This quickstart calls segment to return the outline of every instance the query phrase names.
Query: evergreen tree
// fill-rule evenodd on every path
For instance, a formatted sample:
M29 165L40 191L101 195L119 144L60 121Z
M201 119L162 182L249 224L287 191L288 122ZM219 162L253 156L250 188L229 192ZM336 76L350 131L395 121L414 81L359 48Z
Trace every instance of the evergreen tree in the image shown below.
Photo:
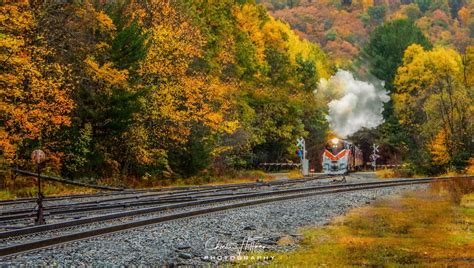
M392 84L398 67L401 63L403 58L403 53L408 46L415 43L421 45L425 48L430 49L432 46L428 40L417 26L412 21L403 19L389 22L378 27L374 31L365 50L372 64L371 72L378 78L385 81L387 90L392 91Z

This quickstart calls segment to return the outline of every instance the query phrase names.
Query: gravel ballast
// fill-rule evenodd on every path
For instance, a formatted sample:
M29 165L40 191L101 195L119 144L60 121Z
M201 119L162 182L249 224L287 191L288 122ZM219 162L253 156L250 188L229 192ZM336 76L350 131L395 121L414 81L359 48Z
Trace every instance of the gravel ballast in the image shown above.
M294 249L298 244L282 245L277 245L277 241L281 239L298 241L301 237L297 229L304 226L318 226L326 224L334 217L345 214L351 208L365 205L378 197L397 194L407 190L425 189L427 185L410 185L342 193L337 193L284 201L237 209L157 224L111 234L12 256L0 258L0 265L50 265L73 266L90 265L94 266L129 265L163 265L167 264L198 265L211 265L227 260L237 260L242 246L259 251L277 250L285 251ZM261 257L272 258L264 252L260 252Z

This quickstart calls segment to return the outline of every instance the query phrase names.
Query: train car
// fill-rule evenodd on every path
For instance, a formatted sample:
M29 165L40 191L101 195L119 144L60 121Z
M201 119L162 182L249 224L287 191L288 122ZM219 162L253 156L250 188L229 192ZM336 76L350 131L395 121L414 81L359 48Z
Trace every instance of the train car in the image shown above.
M355 145L348 141L336 138L332 138L326 145L322 158L322 168L324 173L330 175L342 175L362 168L363 162L363 158L362 151Z

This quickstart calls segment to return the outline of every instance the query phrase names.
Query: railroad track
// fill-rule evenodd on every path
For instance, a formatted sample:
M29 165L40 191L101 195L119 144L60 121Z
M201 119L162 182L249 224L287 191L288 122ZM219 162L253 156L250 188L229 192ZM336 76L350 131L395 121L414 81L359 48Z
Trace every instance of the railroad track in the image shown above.
M146 191L140 190L127 196L119 197L114 193L111 198L80 202L55 205L51 204L45 206L45 215L47 218L55 215L64 215L68 214L70 218L75 218L84 216L88 212L109 211L115 209L126 209L136 207L150 206L162 204L176 203L201 199L218 196L232 196L243 190L253 189L265 187L288 187L296 184L300 184L317 179L322 178L321 176L301 179L252 183L235 184L212 186L204 186L180 188L176 188L171 191L153 190ZM0 211L0 228L6 229L11 228L17 229L22 226L7 226L7 224L16 223L20 220L33 222L32 221L36 215L33 205L32 206ZM20 203L25 203L27 200L21 200ZM244 194L250 194L252 191L248 191ZM81 195L81 198L90 198L89 196L85 197ZM9 200L7 204L13 204Z
M179 203L115 213L59 223L31 227L0 233L0 255L5 256L56 245L72 241L79 240L148 225L226 210L272 202L318 195L378 188L428 183L434 180L447 180L451 178L424 178L422 179L409 179L374 182L357 183L321 186L303 187L266 192L218 197ZM474 177L469 175L468 180Z
M321 175L307 178L287 180L277 180L265 182L242 183L236 184L214 185L191 186L173 187L169 188L151 189L138 189L132 190L130 189L117 192L103 192L88 194L80 194L64 196L56 196L43 198L44 202L52 202L75 199L100 198L104 198L103 201L112 200L119 200L132 199L144 194L151 193L171 194L176 193L187 193L191 194L206 190L210 191L215 190L232 189L236 188L269 186L273 186L285 184L289 185L303 183L311 180L324 178L328 176ZM21 199L9 200L4 200L0 201L0 206L24 204L25 203L30 203L34 204L36 202L36 198L19 198ZM122 197L125 195L133 195L129 197ZM119 198L115 198L115 196L120 196Z

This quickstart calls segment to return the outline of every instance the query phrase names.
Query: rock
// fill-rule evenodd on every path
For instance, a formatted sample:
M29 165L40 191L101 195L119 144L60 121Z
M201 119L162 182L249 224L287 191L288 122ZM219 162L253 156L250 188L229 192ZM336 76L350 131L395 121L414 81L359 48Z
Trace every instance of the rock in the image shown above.
M267 239L261 239L263 240L259 240L258 242L265 245L274 245L278 244L274 241Z
M217 234L223 234L221 235L231 236L232 234L233 233L222 231L216 231Z
M242 230L256 230L256 227L253 225L249 225L243 228L245 229Z
M186 244L178 244L176 247L176 249L181 250L183 250L191 248L191 246Z
M191 259L193 258L192 254L186 253L180 253L178 256L183 259Z
M289 235L291 235L291 236L299 238L303 236L302 234L298 233L293 233Z

